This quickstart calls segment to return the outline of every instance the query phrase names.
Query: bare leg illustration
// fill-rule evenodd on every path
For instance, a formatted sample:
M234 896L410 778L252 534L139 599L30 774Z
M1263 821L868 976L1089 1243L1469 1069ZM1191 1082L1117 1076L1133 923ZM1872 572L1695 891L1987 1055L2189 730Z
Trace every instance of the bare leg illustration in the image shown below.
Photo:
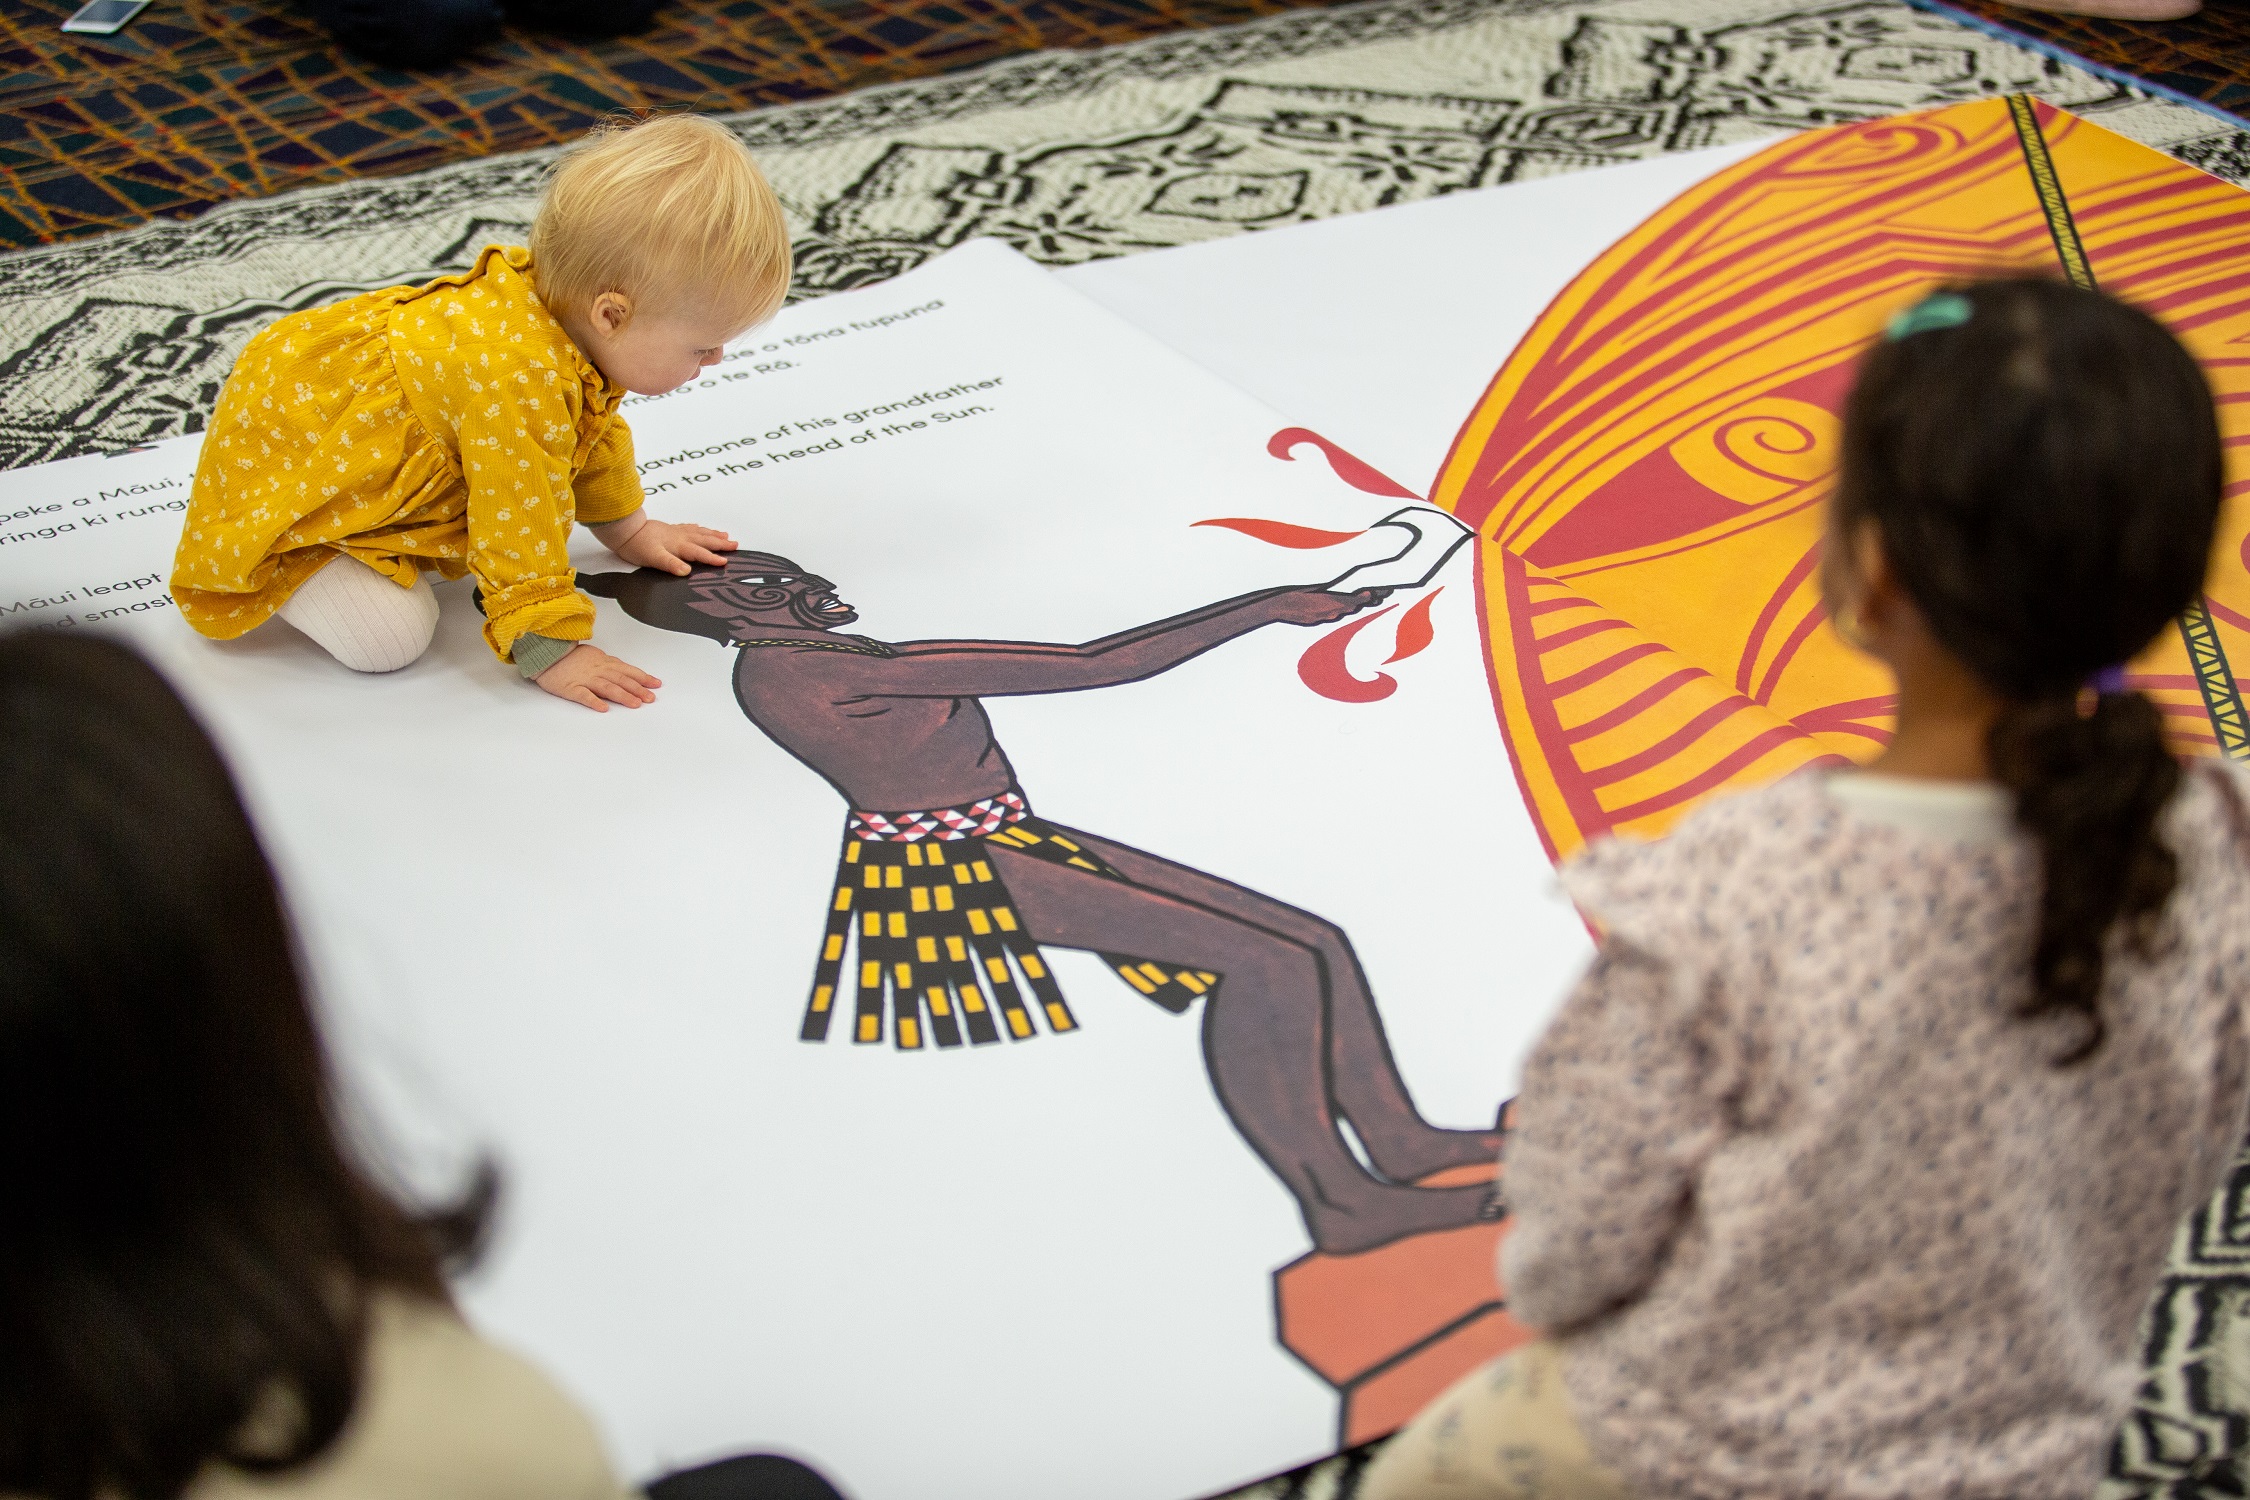
M1336 1108L1353 1126L1377 1169L1394 1182L1410 1182L1451 1167L1491 1163L1497 1156L1501 1138L1491 1130L1442 1130L1426 1123L1413 1105L1389 1047L1368 981L1346 934L1333 923L1247 888L1095 835L1074 831L1072 836L1086 843L1136 886L1166 894L1280 936L1312 951L1319 959L1332 1037L1327 1071ZM1226 965L1200 964L1225 973Z
M1468 1223L1485 1210L1491 1191L1483 1186L1428 1190L1408 1185L1433 1171L1496 1160L1500 1142L1493 1132L1442 1130L1420 1119L1398 1075L1358 963L1341 931L1284 903L1108 841L1071 830L1131 883L1111 881L993 847L1025 929L1043 945L1144 954L1218 973L1222 982L1205 1003L1205 1057L1219 1100L1248 1142L1297 1197L1315 1245L1346 1254L1411 1234ZM1338 1129L1339 1116L1350 1121L1384 1180L1371 1177L1353 1156Z

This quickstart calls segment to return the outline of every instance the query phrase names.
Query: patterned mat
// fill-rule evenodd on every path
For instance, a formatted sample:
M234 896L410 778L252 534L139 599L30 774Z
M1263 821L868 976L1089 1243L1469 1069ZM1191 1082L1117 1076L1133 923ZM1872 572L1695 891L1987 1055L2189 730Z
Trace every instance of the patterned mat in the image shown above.
M161 0L116 37L67 36L56 28L80 0L13 0L0 10L0 247L44 243L138 224L151 216L184 217L224 201L568 142L608 111L662 107L742 110L948 71L1039 48L1086 48L1272 14L1307 0L670 0L647 32L591 46L517 28L452 68L414 75L362 63L334 48L320 29L283 0Z
M948 77L727 117L763 159L798 227L799 296L878 281L972 235L999 237L1046 264L1071 263L1787 130L2024 88L2226 176L2250 177L2250 133L1891 0L1369 0L1096 51L1043 53ZM0 467L107 450L198 429L241 343L279 313L462 264L487 239L520 240L551 153L534 152L224 204L201 218L0 255ZM1241 180L1210 193L1215 169Z
M1087 52L1035 54L960 74L728 117L765 163L793 216L805 296L879 280L974 235L997 236L1047 264L1072 263L1789 130L2025 89L2238 182L2250 178L2250 132L1893 0L1366 0ZM279 313L462 265L487 240L521 241L549 153L534 152L224 204L201 218L0 255L0 468L196 432L242 342ZM2226 1190L2182 1232L2147 1331L2148 1385L2120 1440L2105 1497L2243 1495L2250 1413L2250 1158ZM1349 1500L1362 1459L1352 1455L1247 1493L1268 1500Z
M1308 0L671 0L648 32L590 46L516 28L455 67L417 76L372 66L337 51L300 11L278 0L161 0L124 32L108 38L63 35L56 27L77 0L17 0L0 10L0 247L44 243L201 211L219 202L567 142L609 110L668 107L735 111L955 70L1031 49L1099 47L1181 29L1236 23L1304 4ZM2213 0L2197 18L2159 26L2044 15L1989 0L1927 0L2239 114L2250 114L2250 0Z

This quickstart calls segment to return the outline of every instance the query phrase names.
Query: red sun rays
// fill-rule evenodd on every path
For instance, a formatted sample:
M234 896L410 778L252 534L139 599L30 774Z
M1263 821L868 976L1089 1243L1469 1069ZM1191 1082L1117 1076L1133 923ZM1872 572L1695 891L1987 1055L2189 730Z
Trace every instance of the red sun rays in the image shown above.
M1352 620L1323 635L1301 655L1298 666L1299 679L1316 694L1340 703L1371 703L1391 696L1398 689L1397 679L1379 670L1365 678L1354 675L1345 658L1356 636L1398 608L1394 604ZM1422 498L1318 434L1304 428L1295 427L1279 430L1267 443L1270 455L1293 462L1297 446L1316 446L1338 478L1362 492L1394 499L1418 500ZM1336 531L1259 518L1229 517L1202 520L1192 524L1228 529L1272 545L1295 550L1314 550L1340 545L1365 534L1365 530ZM1435 632L1430 613L1441 587L1416 600L1396 621L1394 648L1383 664L1395 664L1417 655L1433 643Z

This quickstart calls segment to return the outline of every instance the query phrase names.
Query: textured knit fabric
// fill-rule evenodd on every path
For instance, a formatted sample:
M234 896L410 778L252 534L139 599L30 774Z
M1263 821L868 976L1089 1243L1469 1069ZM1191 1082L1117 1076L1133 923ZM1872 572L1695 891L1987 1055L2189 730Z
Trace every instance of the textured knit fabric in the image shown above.
M528 680L536 678L571 652L578 643L537 634L517 636L513 644L512 657L521 675Z
M222 392L201 451L171 585L188 622L206 635L229 639L261 624L338 551L407 587L424 566L450 578L473 572L483 592L486 640L504 660L519 634L583 641L591 632L593 605L575 590L566 552L572 522L596 525L630 516L643 502L629 431L614 413L623 389L605 381L536 296L528 251L491 246L472 270L418 287L389 288L282 319L249 342Z
M339 554L298 587L277 612L280 618L318 644L343 665L357 672L382 673L398 670L419 658L430 644L439 614L438 602L426 578L417 572L409 589L399 589L390 579L346 555Z
M1358 1500L1631 1500L1619 1475L1595 1461L1564 1389L1557 1346L1550 1340L1534 1340L1460 1378L1382 1447L1357 1489Z
M2181 868L2160 951L2142 960L2113 945L2103 1047L2082 1065L2050 1065L2081 1033L2070 1019L2020 1020L2038 888L2037 850L2020 832L1990 841L1914 831L1856 813L1810 773L1703 810L1661 843L1596 845L1565 871L1565 886L1606 932L1600 957L1527 1060L1506 1167L1515 1224L1501 1255L1513 1312L1559 1335L1572 1402L1595 1453L1642 1495L2040 1500L2089 1494L2139 1374L2133 1334L2178 1221L2212 1192L2244 1130L2250 947L2250 833L2239 770L2206 762L2192 767L2163 825Z

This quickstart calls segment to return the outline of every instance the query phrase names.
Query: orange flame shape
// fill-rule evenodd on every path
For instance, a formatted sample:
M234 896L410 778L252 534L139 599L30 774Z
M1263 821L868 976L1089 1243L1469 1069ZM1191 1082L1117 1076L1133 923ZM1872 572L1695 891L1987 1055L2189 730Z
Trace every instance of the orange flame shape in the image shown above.
M1333 701L1352 703L1377 702L1392 695L1399 685L1391 675L1378 671L1370 678L1359 678L1350 671L1345 654L1356 635L1397 606L1389 606L1339 627L1318 640L1302 654L1298 667L1299 678L1314 692ZM1392 653L1383 662L1388 665L1409 659L1427 648L1435 638L1430 613L1442 587L1417 600L1399 619Z
M1190 524L1196 527L1217 527L1232 530L1276 546L1301 550L1319 549L1337 545L1363 535L1365 531L1336 531L1265 519L1233 517L1205 519Z

